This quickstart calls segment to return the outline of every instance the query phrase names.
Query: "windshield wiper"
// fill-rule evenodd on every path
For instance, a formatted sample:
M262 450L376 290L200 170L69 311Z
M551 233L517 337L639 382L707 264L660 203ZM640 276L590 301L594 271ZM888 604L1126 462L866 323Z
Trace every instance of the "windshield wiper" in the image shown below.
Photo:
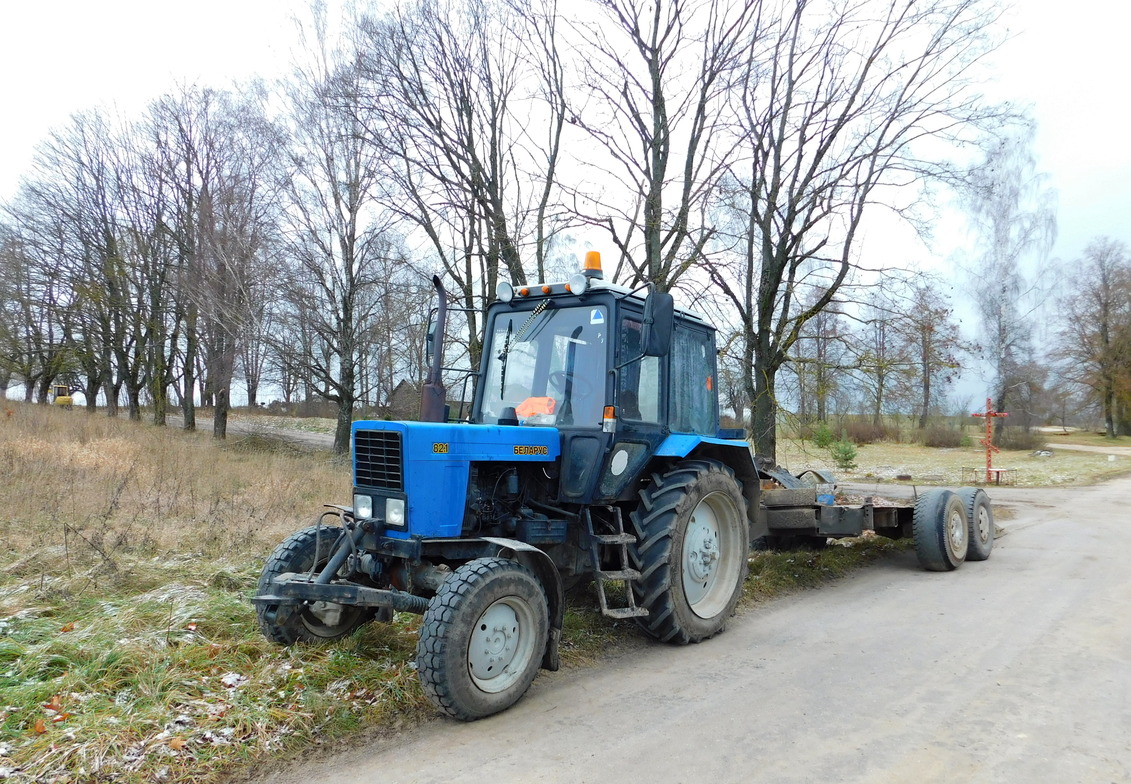
M524 323L519 329L515 335L515 343L520 342L525 334L537 317L552 305L549 300L544 300L532 310L530 315Z
M513 319L508 321L507 332L505 336L503 350L497 355L501 363L500 397L505 395L507 359L512 346L522 341L524 335L538 317L551 306L551 302L543 299L532 311L522 326L512 336L513 326Z
M501 362L500 383L500 398L504 398L506 382L507 359L510 351L510 343L513 326L513 321L508 321L507 332L504 339L504 345L503 350L498 356Z

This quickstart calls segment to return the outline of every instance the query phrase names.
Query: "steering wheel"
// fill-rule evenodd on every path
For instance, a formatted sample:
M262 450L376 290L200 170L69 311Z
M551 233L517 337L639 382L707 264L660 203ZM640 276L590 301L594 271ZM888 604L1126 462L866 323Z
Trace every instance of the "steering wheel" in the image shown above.
M550 383L564 391L568 383L572 383L572 391L575 396L586 397L592 393L593 387L589 381L575 374L562 371L554 371L549 374L548 379Z

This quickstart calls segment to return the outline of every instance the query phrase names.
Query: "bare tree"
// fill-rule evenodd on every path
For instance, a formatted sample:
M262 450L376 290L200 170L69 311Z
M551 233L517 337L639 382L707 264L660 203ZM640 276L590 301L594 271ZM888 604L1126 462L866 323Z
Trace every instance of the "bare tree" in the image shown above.
M368 107L361 102L360 73L352 49L334 49L327 33L325 16L317 13L310 28L306 62L297 69L286 89L292 109L289 155L290 177L285 190L288 224L284 233L285 253L289 263L287 292L297 317L312 338L303 359L318 395L338 405L334 449L341 453L348 452L365 325L371 320L377 298L368 293L381 283L381 261L400 255L396 236L374 198L380 183L379 151L365 140Z
M951 306L933 283L929 281L913 283L906 301L906 309L895 324L907 342L908 352L915 368L917 385L919 390L918 425L920 429L926 428L929 415L941 398L942 385L953 381L960 367L959 355L975 350L973 346L963 340L958 325L954 320Z
M467 348L473 365L479 359L479 312L493 295L501 271L517 286L526 283L528 267L543 277L553 238L560 229L561 215L554 207L555 183L565 117L563 70L557 44L557 16L553 0L537 7L520 3L420 0L385 16L370 18L362 25L368 140L382 150L387 168L382 203L427 241L427 260L438 264L453 284L467 322Z
M701 262L714 230L707 218L707 202L733 152L735 139L724 132L727 123L725 98L734 73L741 68L741 51L757 14L757 3L732 3L721 0L596 0L600 18L591 22L574 22L585 34L582 80L583 104L571 109L570 121L583 129L606 153L605 161L594 162L599 183L589 185L588 198L597 201L588 220L605 227L621 255L615 277L625 277L633 284L646 280L669 290L691 267ZM630 190L608 186L609 182L621 182Z
M882 424L883 416L897 410L906 402L907 382L911 372L911 360L906 342L899 327L900 313L899 302L884 282L868 296L862 308L860 327L856 331L855 345L858 368L856 372L862 392L862 398L870 412L873 426L879 428Z
M52 244L52 252L61 264L60 273L74 295L75 332L72 336L74 355L86 379L84 390L88 409L92 411L101 390L109 417L116 416L124 378L119 362L124 352L117 348L128 342L127 327L130 316L126 292L129 283L122 255L122 237L118 177L119 140L104 112L87 112L74 115L65 127L55 130L38 147L35 163L21 190L22 223L42 242Z
M1121 384L1131 378L1131 281L1131 258L1125 245L1108 237L1099 237L1089 243L1070 278L1070 292L1061 305L1063 316L1057 353L1069 381L1089 389L1100 404L1107 438L1124 434L1119 426L1117 402Z
M1032 362L1032 315L1047 297L1035 276L1026 275L1024 264L1029 257L1043 262L1056 237L1056 215L1055 194L1047 185L1045 176L1037 173L1031 147L1034 130L1032 124L1018 124L1004 134L987 140L984 159L971 170L964 187L965 202L980 242L970 275L982 326L981 340L992 375L992 397L997 411L1005 411L1031 392L1026 389L1036 380L1028 371L1039 366ZM1000 436L1003 421L996 421L996 433Z
M834 305L822 311L804 324L786 366L797 378L798 416L802 423L828 422L830 414L830 402L840 389L853 359L850 354L851 333L846 329L845 321Z
M36 245L40 238L26 233L26 223L23 232L0 225L0 289L4 294L4 303L0 313L0 366L4 371L4 389L14 374L24 384L24 401L47 403L51 384L67 368L69 336L67 294L60 273L57 255L38 252Z
M948 0L927 4L888 0L856 0L852 2L760 3L756 35L745 38L744 73L732 95L742 137L721 196L735 226L731 259L711 266L710 275L736 309L746 340L747 394L753 402L751 429L758 453L771 458L776 454L776 376L806 323L829 305L856 268L857 241L863 218L882 207L908 212L925 181L953 175L938 153L939 146L1002 116L1002 110L983 104L976 88L976 66L995 43L990 34L1000 10L990 0Z

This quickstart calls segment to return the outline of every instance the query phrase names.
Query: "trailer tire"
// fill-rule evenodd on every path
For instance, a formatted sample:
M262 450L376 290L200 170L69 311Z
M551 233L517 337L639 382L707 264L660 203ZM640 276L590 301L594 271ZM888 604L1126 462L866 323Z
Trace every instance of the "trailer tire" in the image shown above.
M633 565L642 576L631 584L638 605L648 610L648 615L636 619L642 628L656 639L677 644L697 643L722 631L739 599L748 568L749 533L745 498L731 468L715 460L686 460L662 475L654 474L652 483L641 491L639 504L630 517L638 541L630 549Z
M257 617L261 631L271 641L285 645L301 642L313 642L337 639L349 634L375 615L369 608L341 606L339 620L329 624L319 617L316 608L304 606L257 605ZM273 578L288 572L301 573L320 570L329 561L332 549L343 530L337 527L313 526L294 533L280 544L266 561L257 586L258 595L270 594Z
M990 557L993 547L996 531L992 507L989 497L981 488L966 487L958 490L957 494L966 511L969 528L969 548L965 559L969 561L984 561Z
M913 515L913 535L917 554L921 565L929 571L948 571L958 568L966 557L969 545L969 527L966 511L960 498L953 492L946 490L930 490L920 496L916 502Z
M546 648L549 631L548 603L544 587L531 571L517 562L502 558L478 558L462 565L441 585L425 613L418 642L416 663L423 690L437 708L454 719L468 721L492 715L513 705L526 693L536 675Z

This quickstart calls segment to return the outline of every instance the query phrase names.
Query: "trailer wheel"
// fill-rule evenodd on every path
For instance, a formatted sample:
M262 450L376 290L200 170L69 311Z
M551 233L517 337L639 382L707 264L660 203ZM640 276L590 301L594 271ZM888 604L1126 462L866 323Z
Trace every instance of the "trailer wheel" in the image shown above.
M966 511L961 500L955 493L945 490L931 490L920 496L916 502L913 515L913 531L916 550L921 565L929 571L949 571L958 567L966 557L969 543L969 527Z
M983 561L989 558L993 547L996 530L991 502L987 494L981 488L968 487L957 490L957 494L966 511L969 528L969 547L966 558L970 561Z
M548 604L544 588L533 573L519 563L501 558L479 558L461 566L442 584L425 613L418 642L416 664L424 691L438 709L455 719L467 721L484 717L508 708L522 697L536 676L549 634Z
M631 584L638 604L650 612L637 621L647 633L660 640L680 644L702 641L721 631L737 604L747 571L749 539L746 505L740 486L730 468L715 460L691 460L682 462L662 476L654 474L652 484L642 490L640 503L630 517L638 540L631 550L632 560L641 577Z
M306 606L257 605L257 617L261 631L271 641L286 645L335 639L348 635L373 616L372 610L324 602L317 602ZM342 532L340 528L314 526L294 533L280 544L266 561L257 586L257 594L270 594L272 580L279 575L290 572L299 573L319 570L329 562L332 548Z

